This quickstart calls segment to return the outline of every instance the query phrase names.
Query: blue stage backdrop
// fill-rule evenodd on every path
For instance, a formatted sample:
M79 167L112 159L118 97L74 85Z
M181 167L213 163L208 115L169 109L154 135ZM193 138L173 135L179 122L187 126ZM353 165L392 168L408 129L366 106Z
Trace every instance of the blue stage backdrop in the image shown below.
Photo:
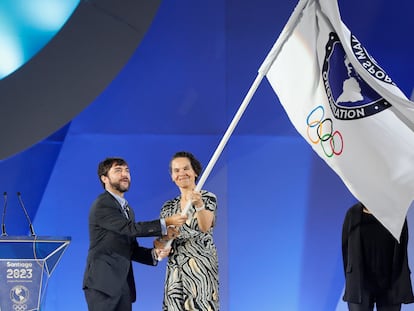
M122 156L129 162L132 174L132 186L126 196L140 220L150 220L158 217L162 202L176 195L177 191L168 174L168 163L172 154L180 150L188 150L197 155L206 166L256 76L258 69L298 2L291 0L282 1L266 0L246 1L214 0L204 2L184 0L162 2L151 26L133 56L108 87L85 109L59 131L35 145L1 162L0 190L12 193L21 191L38 235L71 236L72 241L50 280L44 311L87 310L81 286L88 246L88 214L90 205L102 189L96 174L98 162L108 156ZM319 311L346 310L346 305L341 300L344 282L341 258L341 228L346 210L356 201L340 180L311 149L292 126L269 83L264 79L205 184L204 188L216 193L219 201L215 240L219 249L221 310L239 311L248 310ZM341 0L339 4L344 21L408 97L413 91L414 45L412 38L414 4L410 1L358 0ZM133 310L161 310L166 262L161 262L157 268L134 264L138 295ZM26 220L13 195L10 199L6 221L9 235L29 233ZM140 244L152 246L152 238L141 238ZM409 224L414 232L414 217L409 212ZM414 310L410 304L402 310ZM414 255L409 260L414 268Z

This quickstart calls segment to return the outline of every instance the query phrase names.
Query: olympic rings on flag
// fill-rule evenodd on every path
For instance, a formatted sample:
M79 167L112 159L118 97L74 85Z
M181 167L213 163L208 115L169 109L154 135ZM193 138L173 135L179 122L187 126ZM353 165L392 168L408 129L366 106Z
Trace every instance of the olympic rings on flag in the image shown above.
M333 122L331 118L325 118L325 111L323 106L318 106L312 110L307 117L307 134L308 138L312 144L320 144L323 152L325 156L330 158L334 155L339 155L342 153L344 145L342 134L338 131L333 129Z
M13 304L13 309L16 311L23 311L27 310L27 305L25 304L17 305L19 304Z

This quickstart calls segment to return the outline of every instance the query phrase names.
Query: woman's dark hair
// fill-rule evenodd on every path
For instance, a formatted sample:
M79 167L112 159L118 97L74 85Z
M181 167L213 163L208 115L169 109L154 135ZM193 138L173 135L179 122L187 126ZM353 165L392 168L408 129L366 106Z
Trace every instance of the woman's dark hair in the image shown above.
M183 151L179 151L181 152L176 152L171 159L169 165L169 170L170 174L172 173L172 169L171 164L174 159L179 158L185 158L189 159L191 165L196 175L195 181L197 181L200 175L202 170L202 166L198 159L191 153L189 152Z
M114 164L123 166L124 165L128 165L126 161L122 158L116 157L109 157L99 163L97 172L99 180L104 188L105 188L105 186L101 179L101 176L107 176L108 173L111 168Z

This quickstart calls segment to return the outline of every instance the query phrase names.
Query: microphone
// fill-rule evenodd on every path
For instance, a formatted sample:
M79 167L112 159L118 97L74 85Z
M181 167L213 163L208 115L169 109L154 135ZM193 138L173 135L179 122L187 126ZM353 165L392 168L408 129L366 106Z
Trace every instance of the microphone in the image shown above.
M5 217L7 205L7 192L4 192L4 202L2 218L2 234L0 235L4 236L7 236L5 222Z
M30 231L32 236L36 236L33 226L28 214L21 197L21 193L19 192L17 192L18 199L21 206L24 212L26 217L29 224Z

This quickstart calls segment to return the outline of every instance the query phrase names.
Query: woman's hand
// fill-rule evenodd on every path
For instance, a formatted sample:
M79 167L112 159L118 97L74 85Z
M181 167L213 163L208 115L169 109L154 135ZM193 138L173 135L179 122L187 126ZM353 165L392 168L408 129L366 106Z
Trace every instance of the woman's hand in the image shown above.
M194 189L191 195L191 200L192 204L196 209L200 209L204 207L204 203L202 199L202 195L201 195L200 191L194 191Z

